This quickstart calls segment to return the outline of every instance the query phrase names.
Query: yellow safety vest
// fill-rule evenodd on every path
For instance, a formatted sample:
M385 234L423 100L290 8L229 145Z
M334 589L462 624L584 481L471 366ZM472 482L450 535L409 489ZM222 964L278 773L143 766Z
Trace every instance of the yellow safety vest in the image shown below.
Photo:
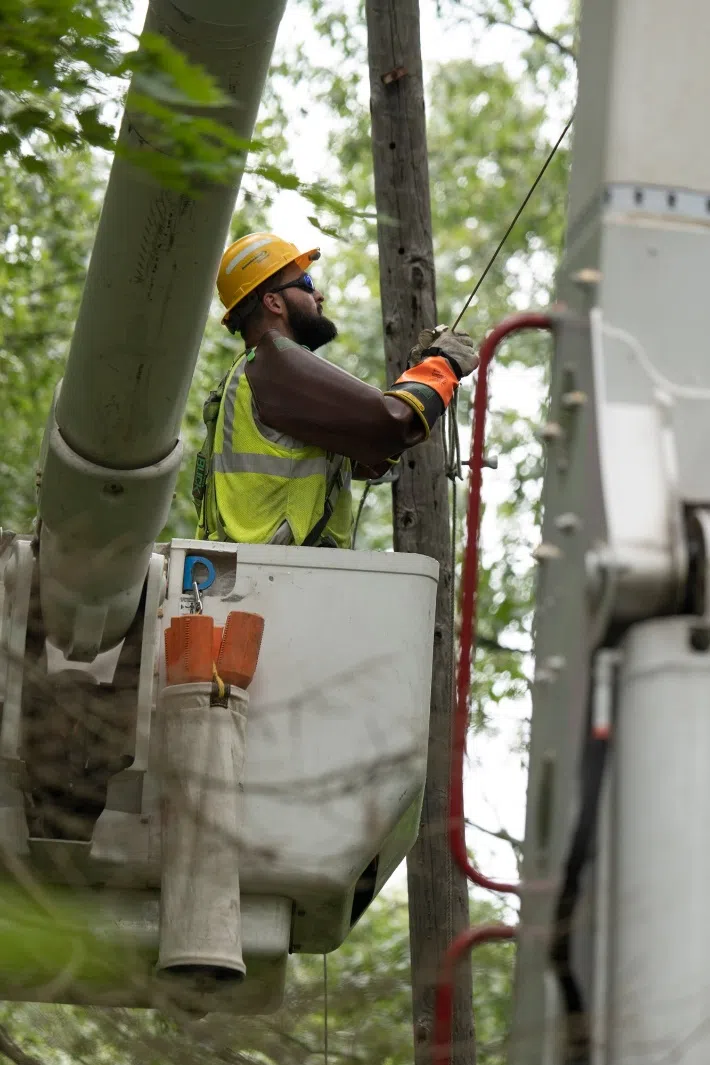
M260 421L246 372L248 353L244 352L236 361L216 392L211 393L203 409L208 436L197 460L193 493L199 516L197 538L250 543L287 543L350 548L352 530L351 465L349 459L333 455L314 445L307 445L269 427Z

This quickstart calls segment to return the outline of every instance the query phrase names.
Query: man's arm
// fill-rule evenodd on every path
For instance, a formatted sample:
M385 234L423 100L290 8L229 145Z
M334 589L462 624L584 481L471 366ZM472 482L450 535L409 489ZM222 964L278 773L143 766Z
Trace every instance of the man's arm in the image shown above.
M425 439L432 416L420 399L427 394L417 382L401 384L402 396L384 394L270 329L260 341L246 371L260 418L270 427L328 451L346 456L377 476L388 469L387 460ZM431 411L442 414L446 404L432 387ZM451 380L445 384L452 395L459 378L450 370ZM444 378L449 371L446 364L440 373Z

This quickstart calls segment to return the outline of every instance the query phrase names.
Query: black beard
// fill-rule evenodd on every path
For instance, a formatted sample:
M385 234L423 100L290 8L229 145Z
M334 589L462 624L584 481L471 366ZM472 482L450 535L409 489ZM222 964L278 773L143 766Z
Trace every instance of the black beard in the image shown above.
M296 342L312 351L316 350L336 338L338 331L336 325L321 313L310 314L303 311L287 301L289 316L289 324Z

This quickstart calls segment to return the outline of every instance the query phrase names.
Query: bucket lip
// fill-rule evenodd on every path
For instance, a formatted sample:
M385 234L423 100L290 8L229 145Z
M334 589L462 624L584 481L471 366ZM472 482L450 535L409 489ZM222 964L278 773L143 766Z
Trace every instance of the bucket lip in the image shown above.
M211 694L213 685L213 681L195 681L179 684L165 684L160 687L160 698L163 699L171 694L178 695L201 694ZM229 700L235 699L240 702L249 703L249 692L243 689L230 684Z
M426 577L438 582L439 572L439 563L431 557L419 554L401 552L363 551L255 544L242 544L186 539L174 539L171 543L171 548L206 554L217 553L236 554L243 565L261 565L269 568L334 570L367 573L383 573Z

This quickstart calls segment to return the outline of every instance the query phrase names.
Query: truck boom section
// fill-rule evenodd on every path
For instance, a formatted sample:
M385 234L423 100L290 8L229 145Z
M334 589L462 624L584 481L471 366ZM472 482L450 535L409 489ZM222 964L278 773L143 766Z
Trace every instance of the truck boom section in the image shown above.
M69 658L88 661L123 638L138 608L154 543L166 522L181 461L179 430L211 300L218 262L228 231L242 172L237 170L230 185L209 185L195 198L163 188L144 170L118 155L114 159L63 381L57 390L44 441L39 505L40 529L39 571L42 612L47 635ZM257 5L238 0L150 0L145 30L162 35L191 61L202 65L216 80L231 102L217 117L246 140L251 137L285 0L261 0ZM156 151L140 116L126 112L118 139L121 145L146 154Z
M710 7L702 0L585 0L580 19L579 79L566 246L556 289L566 309L556 333L548 419L541 432L547 450L535 628L535 670L521 916L510 1065L639 1065L704 1065L710 1058L707 1006L710 924L705 896L710 744L710 470L707 459L710 387L708 275L710 271L710 142L703 136L709 81ZM597 785L602 739L609 747L603 776Z

